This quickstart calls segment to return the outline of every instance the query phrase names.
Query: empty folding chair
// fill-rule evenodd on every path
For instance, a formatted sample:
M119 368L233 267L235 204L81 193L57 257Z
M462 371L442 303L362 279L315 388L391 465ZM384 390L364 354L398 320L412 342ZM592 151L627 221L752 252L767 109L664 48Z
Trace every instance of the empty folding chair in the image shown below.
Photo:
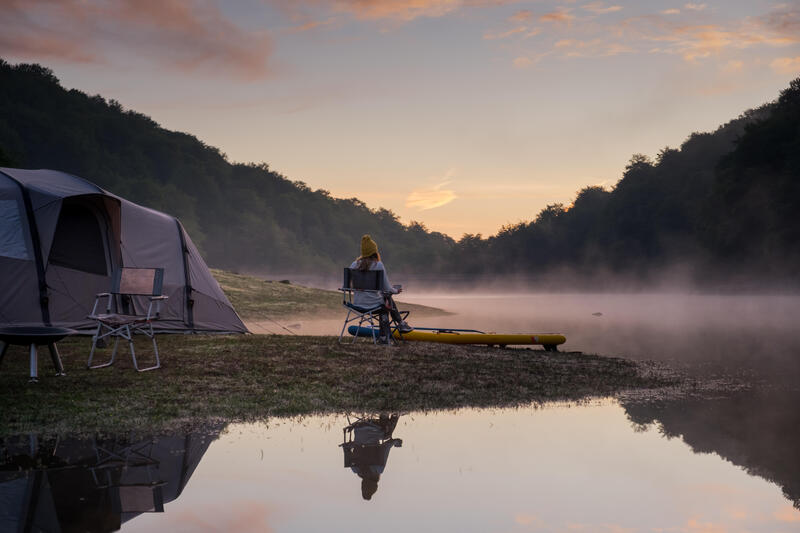
M128 341L134 368L140 372L161 368L157 343L152 323L159 319L161 302L169 297L162 295L163 275L164 268L129 268L125 267L115 271L111 292L98 294L92 312L87 318L97 321L97 329L94 335L87 368L100 368L114 364L120 337ZM133 335L140 333L152 339L155 356L155 365L139 369L135 353ZM92 366L93 356L99 342L111 337L115 339L110 361ZM140 298L135 297L146 297L148 302L146 313L136 313ZM106 301L105 313L98 313L98 305L104 297Z

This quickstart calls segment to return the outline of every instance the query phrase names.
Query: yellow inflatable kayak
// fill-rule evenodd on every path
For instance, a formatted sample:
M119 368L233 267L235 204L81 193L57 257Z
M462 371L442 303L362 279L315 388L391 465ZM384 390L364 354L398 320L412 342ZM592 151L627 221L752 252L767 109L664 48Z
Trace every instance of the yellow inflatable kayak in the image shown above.
M434 342L456 344L496 345L500 346L515 345L543 345L547 351L556 351L558 345L563 344L566 340L565 336L558 334L506 334L486 333L475 330L462 330L427 328L416 328L410 332L401 335L396 330L393 335L396 338L401 338L405 341L413 341ZM351 335L372 337L372 330L368 327L349 326L348 331Z

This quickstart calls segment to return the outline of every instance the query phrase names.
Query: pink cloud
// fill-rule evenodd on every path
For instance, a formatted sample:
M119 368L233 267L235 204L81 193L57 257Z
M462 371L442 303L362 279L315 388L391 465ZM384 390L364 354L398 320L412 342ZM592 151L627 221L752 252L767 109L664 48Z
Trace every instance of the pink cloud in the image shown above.
M533 18L533 12L529 10L522 10L517 12L510 17L509 16L509 21L519 23L525 23Z
M794 75L800 74L800 56L791 58L791 57L776 58L770 63L770 67L779 74Z
M633 51L632 49L620 43L612 42L608 42L598 38L587 41L571 39L565 39L558 41L554 44L554 48L559 50L564 57L607 57Z
M166 67L189 71L211 71L249 80L262 78L270 74L269 61L272 51L270 37L264 32L244 30L225 17L213 3L185 0L121 0L117 2L104 2L80 0L0 0L0 19L3 23L4 31L0 41L7 56L25 59L52 59L73 62L103 62L108 50L116 48L133 49L152 61Z
M538 19L543 22L564 23L569 24L576 18L570 13L571 9L567 8L562 8L555 11L541 15Z
M595 14L605 14L615 12L622 10L622 6L616 5L608 6L604 6L603 2L593 2L582 6L584 10L590 11Z
M525 26L519 26L505 31L499 32L488 32L484 33L483 38L486 40L495 40L504 39L518 34L527 32L529 29Z
M778 520L782 522L793 523L800 523L800 511L799 511L791 506L787 505L775 512L774 517Z
M297 15L307 10L321 9L348 15L360 20L390 20L406 22L423 17L440 17L464 8L472 8L489 7L515 3L520 0L367 0L296 0L288 4L283 0L266 0L279 8Z

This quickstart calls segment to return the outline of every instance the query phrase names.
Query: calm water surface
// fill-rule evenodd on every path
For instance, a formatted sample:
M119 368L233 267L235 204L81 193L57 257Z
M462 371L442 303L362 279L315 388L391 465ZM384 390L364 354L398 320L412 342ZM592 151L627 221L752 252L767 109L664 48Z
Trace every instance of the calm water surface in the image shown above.
M158 437L137 442L92 440L88 441L35 442L26 437L3 441L5 464L0 474L0 531L85 531L277 531L459 531L496 532L623 531L788 532L800 529L797 422L796 397L782 401L736 397L700 402L685 400L655 405L622 403L607 398L582 404L551 404L513 409L401 414L397 420L365 422L351 432L342 431L355 417L331 416L276 421L266 425L232 425L201 435ZM772 411L766 424L759 414L764 405L784 405L785 409Z

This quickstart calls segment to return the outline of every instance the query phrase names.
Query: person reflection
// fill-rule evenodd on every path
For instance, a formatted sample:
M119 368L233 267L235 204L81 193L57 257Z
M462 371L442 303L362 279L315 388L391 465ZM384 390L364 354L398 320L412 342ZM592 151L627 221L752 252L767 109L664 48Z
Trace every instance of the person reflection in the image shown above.
M377 490L380 477L385 468L391 448L402 446L402 439L394 439L392 435L400 416L396 414L389 415L381 413L378 418L360 418L343 428L344 442L340 445L343 449L344 455L344 467L349 468L361 478L361 487L363 500L370 500Z

